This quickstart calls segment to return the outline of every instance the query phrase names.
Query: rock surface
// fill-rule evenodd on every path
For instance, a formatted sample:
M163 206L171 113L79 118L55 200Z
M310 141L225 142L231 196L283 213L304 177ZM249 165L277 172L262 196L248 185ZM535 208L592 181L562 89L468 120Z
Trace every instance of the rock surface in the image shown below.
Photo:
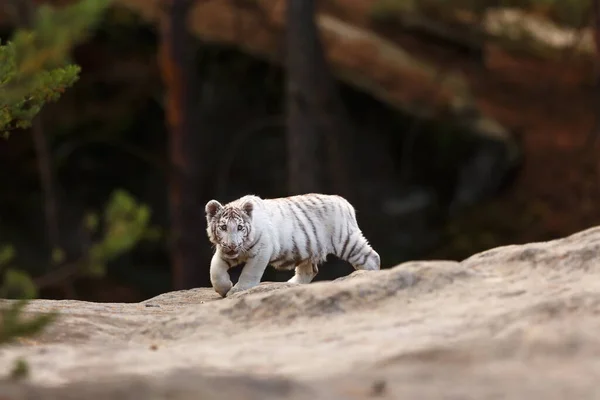
M493 249L460 262L435 261L406 263L387 270L356 273L332 282L321 282L300 286L284 283L265 283L253 289L222 300L208 288L167 293L138 304L104 304L73 301L35 300L28 309L33 312L60 310L61 319L36 340L25 340L0 350L0 371L8 371L17 357L25 357L32 369L28 382L1 382L0 399L253 399L360 399L373 397L435 399L528 398L563 399L570 395L578 399L596 398L600 368L600 228L594 228L559 240Z

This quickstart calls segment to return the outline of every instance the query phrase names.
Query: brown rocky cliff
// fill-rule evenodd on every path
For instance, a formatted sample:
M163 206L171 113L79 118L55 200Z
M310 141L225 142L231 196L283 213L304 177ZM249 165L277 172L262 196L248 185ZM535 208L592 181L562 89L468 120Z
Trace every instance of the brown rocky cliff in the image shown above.
M446 111L460 119L464 115L475 115L474 119L464 118L467 128L485 136L498 136L514 147L516 133L523 150L523 165L516 183L508 193L456 221L453 231L442 251L445 256L462 257L495 245L553 238L586 228L600 222L600 211L593 206L600 196L600 173L595 150L585 144L594 123L593 72L594 60L592 34L589 28L580 31L556 24L535 14L509 9L491 10L481 16L456 6L442 17L410 12L391 23L374 23L373 12L376 0L322 1L318 22L325 40L327 56L339 79L400 110L437 117ZM191 30L205 40L232 44L258 57L281 63L281 37L283 30L283 1L265 0L246 2L214 1L198 3L189 20ZM160 16L156 0L118 0L122 4L136 10L153 22ZM459 50L472 35L467 52ZM479 31L468 30L475 25Z
M336 74L341 80L367 92L383 102L400 108L415 110L417 102L422 102L425 92L436 92L437 96L428 99L427 105L418 107L419 111L431 113L434 107L460 108L468 104L468 89L460 77L451 75L440 85L435 81L436 69L414 57L385 38L328 13L320 13L318 22L325 44L327 56ZM189 29L204 40L231 44L255 56L278 63L282 63L282 35L284 31L284 0L236 2L218 0L206 2L197 2L189 18ZM157 21L161 14L158 1L134 0L118 0L122 4L139 12L150 21Z

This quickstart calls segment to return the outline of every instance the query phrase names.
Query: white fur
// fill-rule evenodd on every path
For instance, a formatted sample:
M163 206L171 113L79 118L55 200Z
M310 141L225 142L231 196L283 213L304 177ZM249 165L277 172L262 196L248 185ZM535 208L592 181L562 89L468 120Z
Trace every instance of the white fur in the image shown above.
M207 204L207 231L209 238L216 246L216 250L211 261L210 274L213 287L223 297L258 285L268 264L280 269L295 268L295 275L288 281L303 284L310 283L318 271L318 265L325 261L327 255L332 254L351 263L355 269L380 270L380 258L367 242L358 226L354 209L348 201L337 195L308 194L274 199L265 199L252 195L245 196L223 206L213 200ZM243 215L251 225L246 242L242 243L242 231L237 230L238 222L220 218L221 222L213 220L215 211L223 210L227 207L233 207L239 210L247 209L251 211ZM237 284L233 288L228 272L228 268L246 262ZM215 237L210 224L224 223L228 230L219 232L220 238ZM229 258L224 247L227 243L236 249L234 259Z

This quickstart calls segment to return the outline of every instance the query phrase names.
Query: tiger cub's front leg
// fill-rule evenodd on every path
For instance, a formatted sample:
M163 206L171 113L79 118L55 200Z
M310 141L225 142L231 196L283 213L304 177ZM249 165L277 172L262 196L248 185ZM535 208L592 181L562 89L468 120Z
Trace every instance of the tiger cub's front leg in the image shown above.
M235 293L246 290L259 285L262 277L268 265L270 252L265 251L255 255L248 259L241 273L238 281L227 294L227 297Z
M223 259L218 249L213 256L211 260L210 269L210 277L211 283L214 289L217 293L223 297L225 297L232 287L232 283L230 279L230 276L228 271L230 267Z

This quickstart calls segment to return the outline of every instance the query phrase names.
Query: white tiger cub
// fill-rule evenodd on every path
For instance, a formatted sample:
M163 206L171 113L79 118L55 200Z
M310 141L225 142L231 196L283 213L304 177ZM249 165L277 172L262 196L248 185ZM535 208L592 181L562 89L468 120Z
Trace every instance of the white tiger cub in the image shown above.
M310 283L317 273L319 264L326 260L327 254L332 254L352 264L355 269L380 270L380 256L371 247L358 226L354 207L341 196L312 193L282 198L265 199L252 195L247 195L224 205L215 200L210 200L205 206L208 239L217 247L211 261L210 272L211 282L215 291L223 297L258 285L268 264L285 271L295 268L295 274L288 282L305 284ZM236 285L232 287L228 269L246 262Z

